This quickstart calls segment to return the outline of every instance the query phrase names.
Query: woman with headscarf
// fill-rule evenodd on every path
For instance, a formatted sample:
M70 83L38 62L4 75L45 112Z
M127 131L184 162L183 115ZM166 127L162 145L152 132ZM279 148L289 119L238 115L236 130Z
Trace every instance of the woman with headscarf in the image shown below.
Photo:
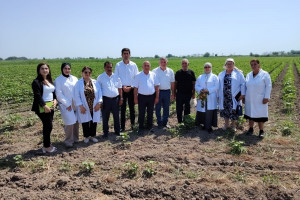
M225 119L225 123L223 129L224 130L226 130L229 126L229 118L231 121L231 127L235 132L236 130L236 121L239 117L237 111L236 113L236 109L238 105L244 97L245 95L245 79L243 74L235 65L234 59L230 58L228 58L225 62L225 67L224 65L225 70L220 73L218 77L220 85L219 90L219 102L220 116L224 118Z
M210 133L213 131L212 126L217 128L217 100L219 85L219 80L217 76L218 75L213 74L212 71L212 64L208 62L204 64L204 74L200 75L196 80L195 89L199 96L197 104L196 126L197 125L201 125L206 130Z
M37 65L37 77L32 83L32 87L34 98L32 106L32 110L36 113L41 120L43 125L43 144L42 153L52 153L56 151L56 148L51 144L50 135L53 127L53 123L54 108L57 103L55 93L55 88L53 84L51 75L50 66L45 63L41 63Z
M268 104L270 97L271 93L272 85L271 79L269 73L261 69L259 62L260 61L256 59L254 59L249 62L253 71L247 74L246 79L245 111L244 118L249 120L249 129L246 134L253 134L254 130L253 127L255 122L257 122L259 127L259 137L264 138L264 124L268 119Z
M75 92L74 96L75 100L77 115L78 122L82 124L83 133L84 137L84 143L88 143L90 139L94 142L99 142L95 137L96 135L97 123L100 123L101 118L101 114L100 109L102 106L103 101L102 98L102 93L101 88L99 84L96 80L92 79L91 78L92 69L86 65L82 70L82 77L76 84L74 88Z
M79 124L78 124L75 112L74 91L74 87L78 79L74 76L70 74L71 72L71 64L66 62L61 64L61 72L62 74L58 77L56 79L54 85L55 83L55 91L58 102L59 108L60 109L62 118L64 122L65 139L64 144L65 142L66 147L72 147L75 142L78 142L79 136Z

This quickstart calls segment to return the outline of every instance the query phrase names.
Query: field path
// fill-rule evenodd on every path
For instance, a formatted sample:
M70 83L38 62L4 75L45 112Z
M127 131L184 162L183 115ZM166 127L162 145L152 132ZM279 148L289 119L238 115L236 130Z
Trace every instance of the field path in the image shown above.
M299 73L296 67L296 65L294 62L293 67L294 74L295 80L295 86L297 90L297 94L296 103L295 101L296 105L295 118L295 122L297 122L299 128L300 126L300 78Z

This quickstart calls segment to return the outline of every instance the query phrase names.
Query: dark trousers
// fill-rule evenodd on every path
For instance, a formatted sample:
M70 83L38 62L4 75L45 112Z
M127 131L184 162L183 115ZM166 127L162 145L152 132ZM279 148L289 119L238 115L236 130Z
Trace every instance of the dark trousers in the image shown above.
M85 138L90 137L95 137L96 135L97 123L95 122L94 124L93 120L91 120L91 121L83 123L82 124L83 134ZM93 118L93 113L91 113L92 118Z
M151 129L153 125L153 113L154 109L155 93L152 95L144 95L138 94L138 110L139 112L138 117L139 129L143 129L144 127L144 122L146 110L147 108L147 128Z
M176 107L178 123L180 123L182 122L182 118L183 106L184 108L184 115L189 115L190 113L190 102L192 95L192 94L177 93L176 96Z
M110 114L112 111L114 122L114 130L116 134L119 134L120 132L119 113L119 97L111 98L103 96L103 106L102 110L103 128L103 133L106 134L108 133L109 129L108 123L109 121Z
M38 117L41 119L43 126L43 144L45 148L46 148L50 147L51 143L50 139L50 135L53 127L53 120L54 110L50 110L52 111L49 113L37 113Z
M126 115L126 103L128 99L129 110L130 112L130 117L131 125L134 125L135 121L135 117L134 100L134 91L132 88L130 92L127 92L129 93L123 91L123 103L121 107L121 128L124 129L125 129Z
M156 110L157 124L160 125L167 125L169 114L170 96L170 90L160 90L159 95L159 101L156 105ZM161 108L163 108L163 116L161 116Z

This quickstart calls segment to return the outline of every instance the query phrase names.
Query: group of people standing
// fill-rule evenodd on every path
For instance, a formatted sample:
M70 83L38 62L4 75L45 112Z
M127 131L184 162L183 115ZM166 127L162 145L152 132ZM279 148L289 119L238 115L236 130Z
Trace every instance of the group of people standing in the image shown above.
M146 129L153 133L153 113L155 108L158 128L169 127L168 122L170 101L176 100L176 108L178 124L183 121L183 115L190 115L190 100L196 98L197 91L197 107L196 124L211 133L213 131L212 127L217 127L218 118L217 111L220 110L220 116L224 118L224 130L228 129L230 119L232 129L236 130L235 122L239 116L236 108L244 102L245 106L245 118L249 120L249 126L248 135L253 133L254 122L258 122L260 131L258 136L263 137L263 125L268 119L268 103L271 91L271 80L269 74L260 68L259 60L251 60L250 64L252 69L245 79L243 73L235 65L234 60L230 58L225 61L224 69L218 76L212 73L212 63L204 63L204 72L196 79L195 73L188 68L189 62L186 58L181 61L182 68L175 73L171 68L167 67L168 59L163 57L159 61L159 66L151 71L151 64L148 60L143 63L141 73L136 64L130 60L130 49L126 48L121 50L122 60L116 64L114 74L112 63L108 61L103 64L105 72L98 76L97 80L91 79L92 68L85 66L82 70L82 78L79 80L71 74L71 63L62 63L61 68L62 73L53 83L49 64L41 63L37 66L37 78L31 83L34 95L32 110L36 113L43 123L43 153L56 151L50 140L54 110L53 108L58 104L64 123L65 139L64 143L67 147L71 147L79 140L79 122L82 126L85 144L90 141L98 142L96 135L97 123L103 122L103 138L107 138L109 130L109 117L112 112L114 124L114 131L117 136L125 130L126 118L126 108L128 103L130 120L132 128L135 124L135 104L138 104L138 125L140 134ZM146 112L147 114L146 124L144 124ZM121 114L119 119L119 108L121 108Z

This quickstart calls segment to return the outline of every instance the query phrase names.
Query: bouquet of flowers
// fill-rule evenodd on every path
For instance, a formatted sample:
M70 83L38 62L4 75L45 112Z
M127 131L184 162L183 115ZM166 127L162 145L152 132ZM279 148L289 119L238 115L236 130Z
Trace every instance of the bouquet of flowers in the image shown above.
M201 107L204 108L205 104L206 101L207 103L207 96L209 95L209 91L201 91L198 97L199 100L201 100Z

